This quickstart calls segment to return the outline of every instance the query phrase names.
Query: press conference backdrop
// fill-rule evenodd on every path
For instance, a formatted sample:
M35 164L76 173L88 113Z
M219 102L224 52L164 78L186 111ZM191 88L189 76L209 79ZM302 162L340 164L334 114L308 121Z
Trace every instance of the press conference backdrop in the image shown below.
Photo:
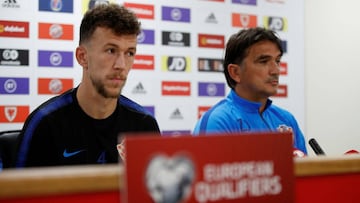
M275 103L293 112L304 132L304 117L304 4L302 0L291 1L285 0L160 0L153 1L139 0L128 1L60 0L0 0L0 130L20 129L29 114L40 104L50 98L78 85L81 80L82 67L77 64L74 54L79 39L78 34L81 19L86 10L100 2L112 2L122 4L135 12L142 24L142 31L138 38L138 49L134 65L124 89L122 93L144 106L156 117L163 133L167 135L173 134L190 133L200 115L217 102L226 96L229 91L223 73L222 59L226 42L230 35L244 28L259 26L274 30L279 34L285 51L281 65L280 85L278 93L273 99Z

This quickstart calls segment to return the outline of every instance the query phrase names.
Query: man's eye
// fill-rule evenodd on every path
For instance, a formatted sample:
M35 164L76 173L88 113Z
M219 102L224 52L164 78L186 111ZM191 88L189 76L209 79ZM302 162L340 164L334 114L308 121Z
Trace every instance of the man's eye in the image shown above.
M135 55L135 52L127 52L127 55L131 57Z
M107 52L111 54L115 53L115 49L111 48L106 50L108 51Z

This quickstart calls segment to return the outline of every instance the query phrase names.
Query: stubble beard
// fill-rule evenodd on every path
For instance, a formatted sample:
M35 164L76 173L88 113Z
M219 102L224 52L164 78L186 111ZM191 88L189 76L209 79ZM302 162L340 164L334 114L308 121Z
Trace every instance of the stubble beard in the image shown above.
M118 91L114 93L115 92L111 92L106 89L106 85L100 81L99 80L91 79L93 85L98 93L105 98L110 98L114 99L119 97L121 93L122 87L124 86L116 87L112 87L114 88L118 88Z

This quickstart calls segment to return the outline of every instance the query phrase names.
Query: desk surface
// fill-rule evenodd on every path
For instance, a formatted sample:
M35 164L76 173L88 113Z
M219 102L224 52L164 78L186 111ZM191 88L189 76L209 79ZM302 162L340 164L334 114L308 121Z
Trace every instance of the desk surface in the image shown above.
M111 165L77 166L56 167L24 169L15 169L5 170L0 173L0 198L23 197L41 195L57 195L74 193L100 191L118 191L124 187L124 165L114 164ZM314 157L298 158L294 159L295 177L299 177L346 174L351 173L360 173L360 155L348 155L339 157Z

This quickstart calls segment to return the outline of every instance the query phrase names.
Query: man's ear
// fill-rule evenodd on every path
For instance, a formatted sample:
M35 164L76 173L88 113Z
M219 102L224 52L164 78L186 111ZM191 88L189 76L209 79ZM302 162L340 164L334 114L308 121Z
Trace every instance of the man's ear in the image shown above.
M78 64L82 66L83 68L87 68L88 61L87 60L87 50L82 46L78 46L76 49L76 57Z
M239 65L235 64L230 64L227 66L228 72L230 76L236 83L240 83L241 77L241 69Z

